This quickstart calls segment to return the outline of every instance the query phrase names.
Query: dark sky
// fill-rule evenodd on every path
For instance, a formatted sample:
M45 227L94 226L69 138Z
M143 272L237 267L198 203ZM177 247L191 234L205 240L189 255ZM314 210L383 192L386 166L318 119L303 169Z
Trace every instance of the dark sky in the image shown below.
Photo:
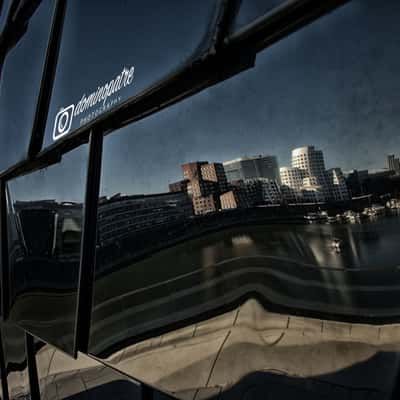
M324 151L327 167L384 169L387 153L400 153L400 108L398 100L400 91L400 24L400 1L353 0L349 4L282 40L258 55L256 67L144 120L109 135L105 141L102 193L109 195L116 192L145 193L167 191L167 183L181 178L180 164L196 160L222 161L245 155L269 153L277 155L281 166L289 164L291 149L311 143ZM135 65L135 83L122 93L123 100L140 92L145 87L178 67L204 44L207 28L215 13L214 0L200 2L177 0L162 2L157 0L139 1L116 1L110 10L110 2L100 1L94 3L70 0L46 135L46 144L50 144L55 115L59 109L73 103L114 77L124 66ZM253 18L259 10L268 11L264 1L244 0L239 26ZM67 177L75 176L69 169ZM81 198L72 191L71 197Z

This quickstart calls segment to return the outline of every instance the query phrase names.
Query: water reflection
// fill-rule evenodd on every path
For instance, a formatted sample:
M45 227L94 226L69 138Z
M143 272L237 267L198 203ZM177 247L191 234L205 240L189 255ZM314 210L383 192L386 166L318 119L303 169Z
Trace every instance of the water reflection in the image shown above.
M371 94L372 105L396 99L394 88L397 84L398 42L384 30L371 36L371 28L377 25L399 29L391 14L398 12L398 4L392 1L385 11L369 2L354 2L259 54L255 67L160 112L104 137L98 220L98 231L90 348L91 353L104 357L144 339L158 341L161 335L234 309L248 300L256 300L263 309L276 309L316 316L368 322L391 322L399 317L399 256L395 248L400 235L398 217L389 214L398 207L400 188L400 170L394 154L388 166L386 155L398 146L398 138L383 120L398 124L396 114L383 109L365 116L371 105L357 101L365 91ZM370 52L388 41L392 50L385 52L386 76L397 82L387 86ZM363 78L365 64L373 72L373 81ZM351 62L355 54L363 61ZM378 131L385 140L376 140Z
M99 207L99 227L95 291L95 303L92 316L91 349L97 355L106 354L114 348L119 348L123 343L154 335L159 330L164 331L208 313L217 313L219 308L230 308L245 298L255 297L266 307L282 307L318 315L331 314L341 318L350 317L359 320L370 317L388 321L398 316L398 305L395 299L398 293L399 274L394 267L398 262L397 245L400 233L398 216L385 217L360 224L308 224L298 213L302 208L288 214L288 206L269 208L253 208L195 216L190 211L188 199L181 191L162 195L134 196L115 196L108 201L101 199ZM342 242L340 251L332 247L332 237ZM379 302L375 296L382 292Z
M374 358L387 344L396 354L398 325L387 328L353 323L383 324L398 321L400 286L398 243L400 232L399 216L400 171L395 155L386 166L386 155L399 141L382 121L389 117L386 111L364 114L370 107L355 100L371 86L370 80L362 80L364 64L374 70L373 104L380 104L382 98L395 99L392 85L385 85L371 60L371 48L359 50L358 39L368 47L377 38L368 36L377 19L375 13L359 2L332 14L328 22L314 24L257 56L256 67L104 138L98 220L96 267L89 351L125 372L186 398L209 397L222 393L256 371L276 368L288 375L301 375L311 379L338 373ZM390 76L396 79L397 51L386 58ZM384 12L379 18L381 26L399 26ZM391 40L391 50L399 46L382 33L378 44ZM356 53L367 64L350 63ZM297 319L287 314L299 314L316 319ZM390 122L398 124L396 114L390 113ZM386 139L376 143L378 130ZM397 354L391 369L397 373ZM313 362L307 363L307 355L313 354ZM349 321L335 324L327 319ZM392 391L389 382L385 393Z
M400 233L399 216L392 215L371 219L360 224L305 224L304 215L306 208L299 206L259 207L244 210L238 209L222 213L208 213L202 216L195 216L189 196L183 192L163 193L165 194L123 196L118 194L106 199L101 197L99 205L99 260L98 275L116 264L142 258L183 241L190 241L185 245L193 250L182 253L178 263L173 267L178 269L177 264L193 265L193 268L212 265L219 260L255 254L264 254L318 267L349 268L382 268L396 266L400 261L396 246ZM178 255L173 249L170 257L167 252L163 252L164 262L171 265ZM340 247L333 246L334 239L340 241ZM195 238L203 235L202 239Z

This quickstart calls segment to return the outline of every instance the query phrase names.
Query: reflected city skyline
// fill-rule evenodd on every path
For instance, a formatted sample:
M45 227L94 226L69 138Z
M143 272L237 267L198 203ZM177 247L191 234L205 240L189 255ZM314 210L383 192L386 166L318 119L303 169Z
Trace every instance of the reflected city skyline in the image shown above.
M10 143L0 168L16 167L2 180L2 319L0 326L1 397L57 399L164 398L145 385L151 385L184 400L276 398L348 398L389 399L399 394L400 338L400 112L400 72L399 0L308 1L248 0L92 1L69 0L57 2L54 24L50 26L52 3L48 0L40 2L13 2L13 8L33 13L28 25L17 16L6 32L27 30L6 57L0 83L0 104L8 104L0 135L0 146ZM26 160L26 148L32 133L33 142ZM34 112L39 87L40 101ZM6 46L13 39L4 35ZM37 50L28 44L38 41Z
M257 56L255 67L181 102L105 137L105 147L110 147L104 158L111 170L103 175L102 195L111 195L120 191L118 187L127 187L127 192L152 193L165 191L165 182L171 183L181 179L180 164L201 160L220 162L261 154L277 155L280 166L291 165L290 149L311 145L324 151L328 169L338 166L344 171L361 170L378 171L385 167L387 155L400 152L400 123L397 96L400 84L397 72L400 68L400 41L397 34L397 10L400 11L400 5L394 1L385 2L385 7L369 0L352 2L268 48ZM130 159L130 169L126 170L126 159Z

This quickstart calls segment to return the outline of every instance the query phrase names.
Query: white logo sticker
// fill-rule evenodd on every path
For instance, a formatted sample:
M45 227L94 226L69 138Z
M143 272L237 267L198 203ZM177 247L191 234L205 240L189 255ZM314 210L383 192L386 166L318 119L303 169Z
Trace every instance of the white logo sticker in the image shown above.
M53 131L53 139L56 140L68 134L71 128L73 119L86 111L91 110L90 114L80 119L80 126L84 125L92 120L102 113L116 104L121 100L121 96L114 97L120 90L130 85L133 81L135 68L133 66L129 68L124 67L121 73L116 77L104 85L100 86L87 97L85 93L76 105L72 104L67 107L64 107L56 114ZM97 105L99 106L96 109L90 110Z

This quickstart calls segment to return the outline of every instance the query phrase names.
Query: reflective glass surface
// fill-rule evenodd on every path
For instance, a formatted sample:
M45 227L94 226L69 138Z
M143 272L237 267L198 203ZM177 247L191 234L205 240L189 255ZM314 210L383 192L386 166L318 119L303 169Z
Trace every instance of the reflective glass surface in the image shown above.
M11 181L7 184L8 198L8 219L10 278L10 318L28 331L68 352L72 351L81 241L82 219L87 162L87 144L63 156L60 163Z
M253 22L257 19L264 16L268 13L281 6L285 4L293 3L293 1L281 0L241 0L236 17L234 21L233 27L233 32L237 31L249 24Z
M130 97L135 96L181 66L198 52L204 51L216 12L216 0L195 1L181 0L174 0L166 2L156 0L144 1L140 0L130 1L118 0L113 2L92 0L88 1L68 0L64 29L56 78L46 130L45 145L51 144L56 140L103 114Z
M43 67L50 29L53 6L53 1L45 0L38 7L29 21L28 25L19 26L15 33L18 42L13 43L5 58L4 64L0 70L0 171L5 169L22 160L26 157L30 140L35 113L37 100L40 88Z
M11 0L4 0L0 1L0 34L1 34L5 25L9 8L11 3Z
M399 321L400 272L399 268L400 148L398 103L400 55L399 26L400 4L393 0L382 6L371 0L353 2L292 35L258 55L255 67L195 96L105 137L99 204L95 287L90 352L125 372L182 398L216 398L261 398L268 388L280 398L319 398L325 392L329 398L357 396L390 399L398 371L399 324L383 325ZM371 371L379 371L370 381Z
M30 399L30 391L28 371L25 344L25 334L23 330L9 323L1 323L1 329L2 337L7 379L10 400L19 399Z

